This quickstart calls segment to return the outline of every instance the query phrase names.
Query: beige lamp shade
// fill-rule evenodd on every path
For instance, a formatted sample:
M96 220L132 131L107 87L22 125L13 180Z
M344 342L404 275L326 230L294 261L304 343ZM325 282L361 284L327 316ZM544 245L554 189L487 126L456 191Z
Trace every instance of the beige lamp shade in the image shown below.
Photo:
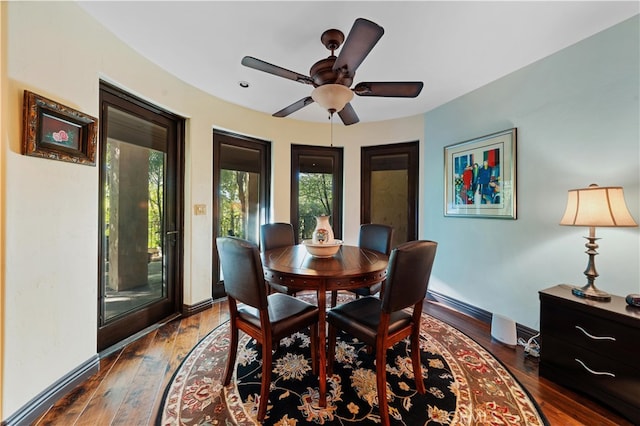
M626 205L622 187L599 187L595 183L586 188L569 190L566 210L560 222L561 225L566 225L596 227L633 227L638 226L631 215Z
M312 99L322 107L331 112L338 112L342 110L348 102L350 102L354 95L352 89L340 84L325 84L314 89L311 94Z

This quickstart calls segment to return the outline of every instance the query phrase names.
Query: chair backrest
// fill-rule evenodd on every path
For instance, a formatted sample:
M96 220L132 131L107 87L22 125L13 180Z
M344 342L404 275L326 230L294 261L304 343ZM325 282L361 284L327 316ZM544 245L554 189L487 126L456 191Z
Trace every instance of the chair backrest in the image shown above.
M238 301L259 309L265 309L267 305L266 289L262 264L258 248L254 243L234 237L217 237L216 242L222 270L224 287L228 296Z
M405 242L394 249L390 256L384 294L382 296L382 310L388 313L395 312L414 305L425 298L437 247L437 242L424 240Z
M292 224L288 223L270 223L261 225L260 242L260 248L264 253L264 251L276 248L295 245L295 236Z
M389 255L391 251L391 247L394 229L390 226L381 224L362 224L360 227L358 246L364 248L377 251Z

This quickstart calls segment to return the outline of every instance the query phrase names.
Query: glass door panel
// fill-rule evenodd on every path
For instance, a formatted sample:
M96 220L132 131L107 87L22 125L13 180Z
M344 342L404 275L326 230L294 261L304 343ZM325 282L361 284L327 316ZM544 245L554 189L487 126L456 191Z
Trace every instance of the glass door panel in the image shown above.
M106 153L107 172L104 184L103 215L107 219L105 237L103 241L104 251L107 255L104 259L103 272L104 293L103 306L105 322L165 297L167 293L163 263L164 242L164 207L165 153L154 149L140 146L129 142L108 138ZM146 123L148 134L166 140L166 130L150 123ZM109 114L111 119L117 115L130 122L140 124L141 120L113 109Z
M406 241L408 217L408 211L403 207L408 205L408 174L406 169L404 170L374 170L371 174L371 208L370 223L385 224L394 227L394 234L392 244L392 248Z
M298 240L312 239L312 234L316 226L316 217L323 215L330 216L329 221L333 229L333 193L334 189L333 180L333 159L331 158L300 155L300 171L298 177Z
M220 234L234 236L251 241L257 244L259 240L259 204L256 198L259 186L259 174L234 170L223 169L221 172L221 182L225 187L220 194Z
M219 217L218 236L226 235L234 236L251 241L257 244L259 240L259 228L261 223L260 210L260 150L251 149L222 143L220 147L221 162L218 207L220 213Z

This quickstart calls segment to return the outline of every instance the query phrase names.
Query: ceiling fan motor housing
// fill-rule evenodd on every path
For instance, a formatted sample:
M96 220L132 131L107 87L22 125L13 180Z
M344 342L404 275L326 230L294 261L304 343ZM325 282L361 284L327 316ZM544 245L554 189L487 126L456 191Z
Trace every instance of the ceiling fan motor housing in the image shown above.
M334 71L333 66L337 58L332 55L315 63L310 70L310 76L314 82L314 86L316 87L331 83L344 85L350 87L353 82L353 78L355 74L353 76L343 75Z

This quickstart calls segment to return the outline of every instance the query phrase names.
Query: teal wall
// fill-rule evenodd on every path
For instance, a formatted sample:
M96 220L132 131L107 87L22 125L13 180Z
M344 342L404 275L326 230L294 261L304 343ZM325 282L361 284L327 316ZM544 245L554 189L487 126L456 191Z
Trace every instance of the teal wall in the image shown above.
M539 329L538 291L559 283L585 284L584 270L587 263L583 236L588 235L588 228L558 226L566 204L567 190L595 183L601 186L623 186L628 207L636 221L640 221L640 111L639 106L640 56L640 23L638 15L632 18L427 113L425 117L425 183L422 188L425 199L425 212L421 222L421 236L440 242L430 288L488 311L503 314L526 326ZM513 127L517 128L517 220L443 217L444 147ZM614 294L640 293L640 232L638 228L598 228L595 233L600 237L596 266L600 275L595 284L602 289Z

